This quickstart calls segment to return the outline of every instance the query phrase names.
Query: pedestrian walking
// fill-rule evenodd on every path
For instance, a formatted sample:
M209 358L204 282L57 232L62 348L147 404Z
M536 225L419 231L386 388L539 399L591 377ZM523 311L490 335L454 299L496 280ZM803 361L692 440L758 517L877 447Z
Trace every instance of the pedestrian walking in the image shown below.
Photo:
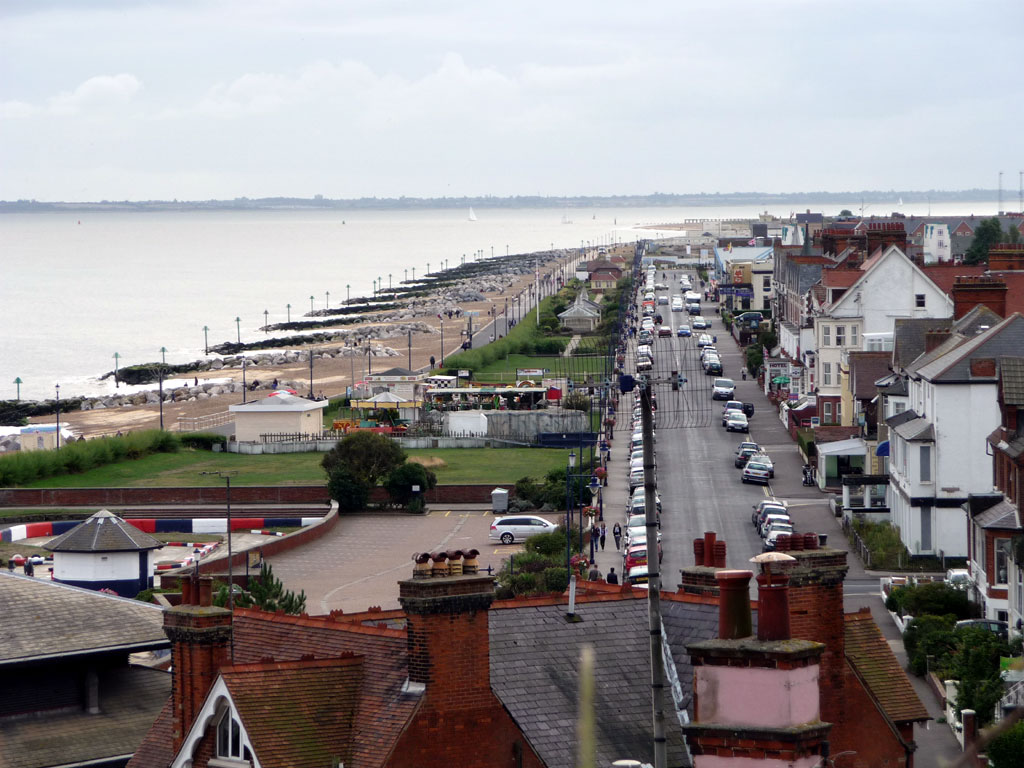
M615 543L616 550L619 551L621 547L622 530L620 523L616 522L613 527L613 536Z
M600 528L600 545L602 552L605 548L605 546L607 531L606 524L602 521Z
M618 574L615 573L615 569L614 566L609 568L609 571L606 578L606 582L609 584L613 584L618 585L619 583Z
M597 568L596 563L592 563L588 576L588 581L597 581L602 579L602 575L599 569Z

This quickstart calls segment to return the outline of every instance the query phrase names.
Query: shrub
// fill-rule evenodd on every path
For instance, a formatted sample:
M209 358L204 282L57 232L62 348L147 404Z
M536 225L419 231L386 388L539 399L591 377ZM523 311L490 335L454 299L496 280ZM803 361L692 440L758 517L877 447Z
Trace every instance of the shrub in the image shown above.
M904 644L908 657L911 670L918 676L924 675L930 664L937 672L947 665L949 655L954 646L953 631L955 620L948 616L923 615L912 620L904 633ZM927 660L930 655L933 661Z
M369 486L357 477L346 466L337 466L331 470L327 486L330 497L337 501L341 512L351 512L364 509L369 499Z
M568 575L565 567L549 567L543 571L544 590L548 592L563 593L568 587Z
M560 526L557 530L545 533L537 534L528 538L524 543L524 551L534 553L548 557L556 557L564 555L566 548L566 536L564 526Z
M1024 768L1024 721L1018 721L1006 731L992 740L986 749L986 755L994 768Z
M212 450L214 445L226 446L227 440L226 436L210 433L187 433L179 437L181 446L184 447L199 450Z
M510 577L509 585L514 595L527 595L536 591L538 583L537 575L534 573L518 572Z
M435 474L421 464L413 462L407 462L396 467L388 474L383 483L392 502L405 507L414 499L418 498L422 500L421 493L435 487L437 482ZM412 486L419 486L420 492L414 492Z
M978 610L970 602L966 591L957 589L942 582L926 582L913 586L901 588L900 601L905 612L914 617L928 615L941 616L952 615L958 620L968 619L976 616Z

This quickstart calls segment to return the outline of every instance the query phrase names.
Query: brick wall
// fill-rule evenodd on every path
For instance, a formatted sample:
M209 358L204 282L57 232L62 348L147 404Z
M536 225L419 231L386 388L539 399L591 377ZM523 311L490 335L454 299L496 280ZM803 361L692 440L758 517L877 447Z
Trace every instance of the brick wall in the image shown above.
M843 756L842 764L851 768L902 768L907 765L905 748L890 725L878 710L877 706L851 668L846 664L844 671L845 688L843 696L850 719L833 727L830 737L832 755L849 749L857 754Z

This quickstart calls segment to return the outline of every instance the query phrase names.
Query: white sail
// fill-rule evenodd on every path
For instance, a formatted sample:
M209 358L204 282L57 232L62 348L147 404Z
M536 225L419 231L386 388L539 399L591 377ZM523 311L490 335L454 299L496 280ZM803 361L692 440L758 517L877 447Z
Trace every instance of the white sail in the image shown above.
M469 213L468 220L471 221L477 221L477 217L472 207L469 208Z

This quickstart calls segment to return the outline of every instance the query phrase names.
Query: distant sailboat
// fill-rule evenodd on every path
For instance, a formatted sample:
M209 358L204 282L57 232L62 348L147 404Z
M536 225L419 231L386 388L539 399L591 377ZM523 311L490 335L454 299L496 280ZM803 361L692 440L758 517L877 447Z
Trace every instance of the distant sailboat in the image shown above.
M901 197L899 197L899 201L898 202L899 206L903 206L904 204L903 198Z
M572 220L569 217L567 209L566 210L562 217L561 222L563 224L572 224Z
M470 207L469 210L468 220L471 221L477 221L477 217L472 207Z

